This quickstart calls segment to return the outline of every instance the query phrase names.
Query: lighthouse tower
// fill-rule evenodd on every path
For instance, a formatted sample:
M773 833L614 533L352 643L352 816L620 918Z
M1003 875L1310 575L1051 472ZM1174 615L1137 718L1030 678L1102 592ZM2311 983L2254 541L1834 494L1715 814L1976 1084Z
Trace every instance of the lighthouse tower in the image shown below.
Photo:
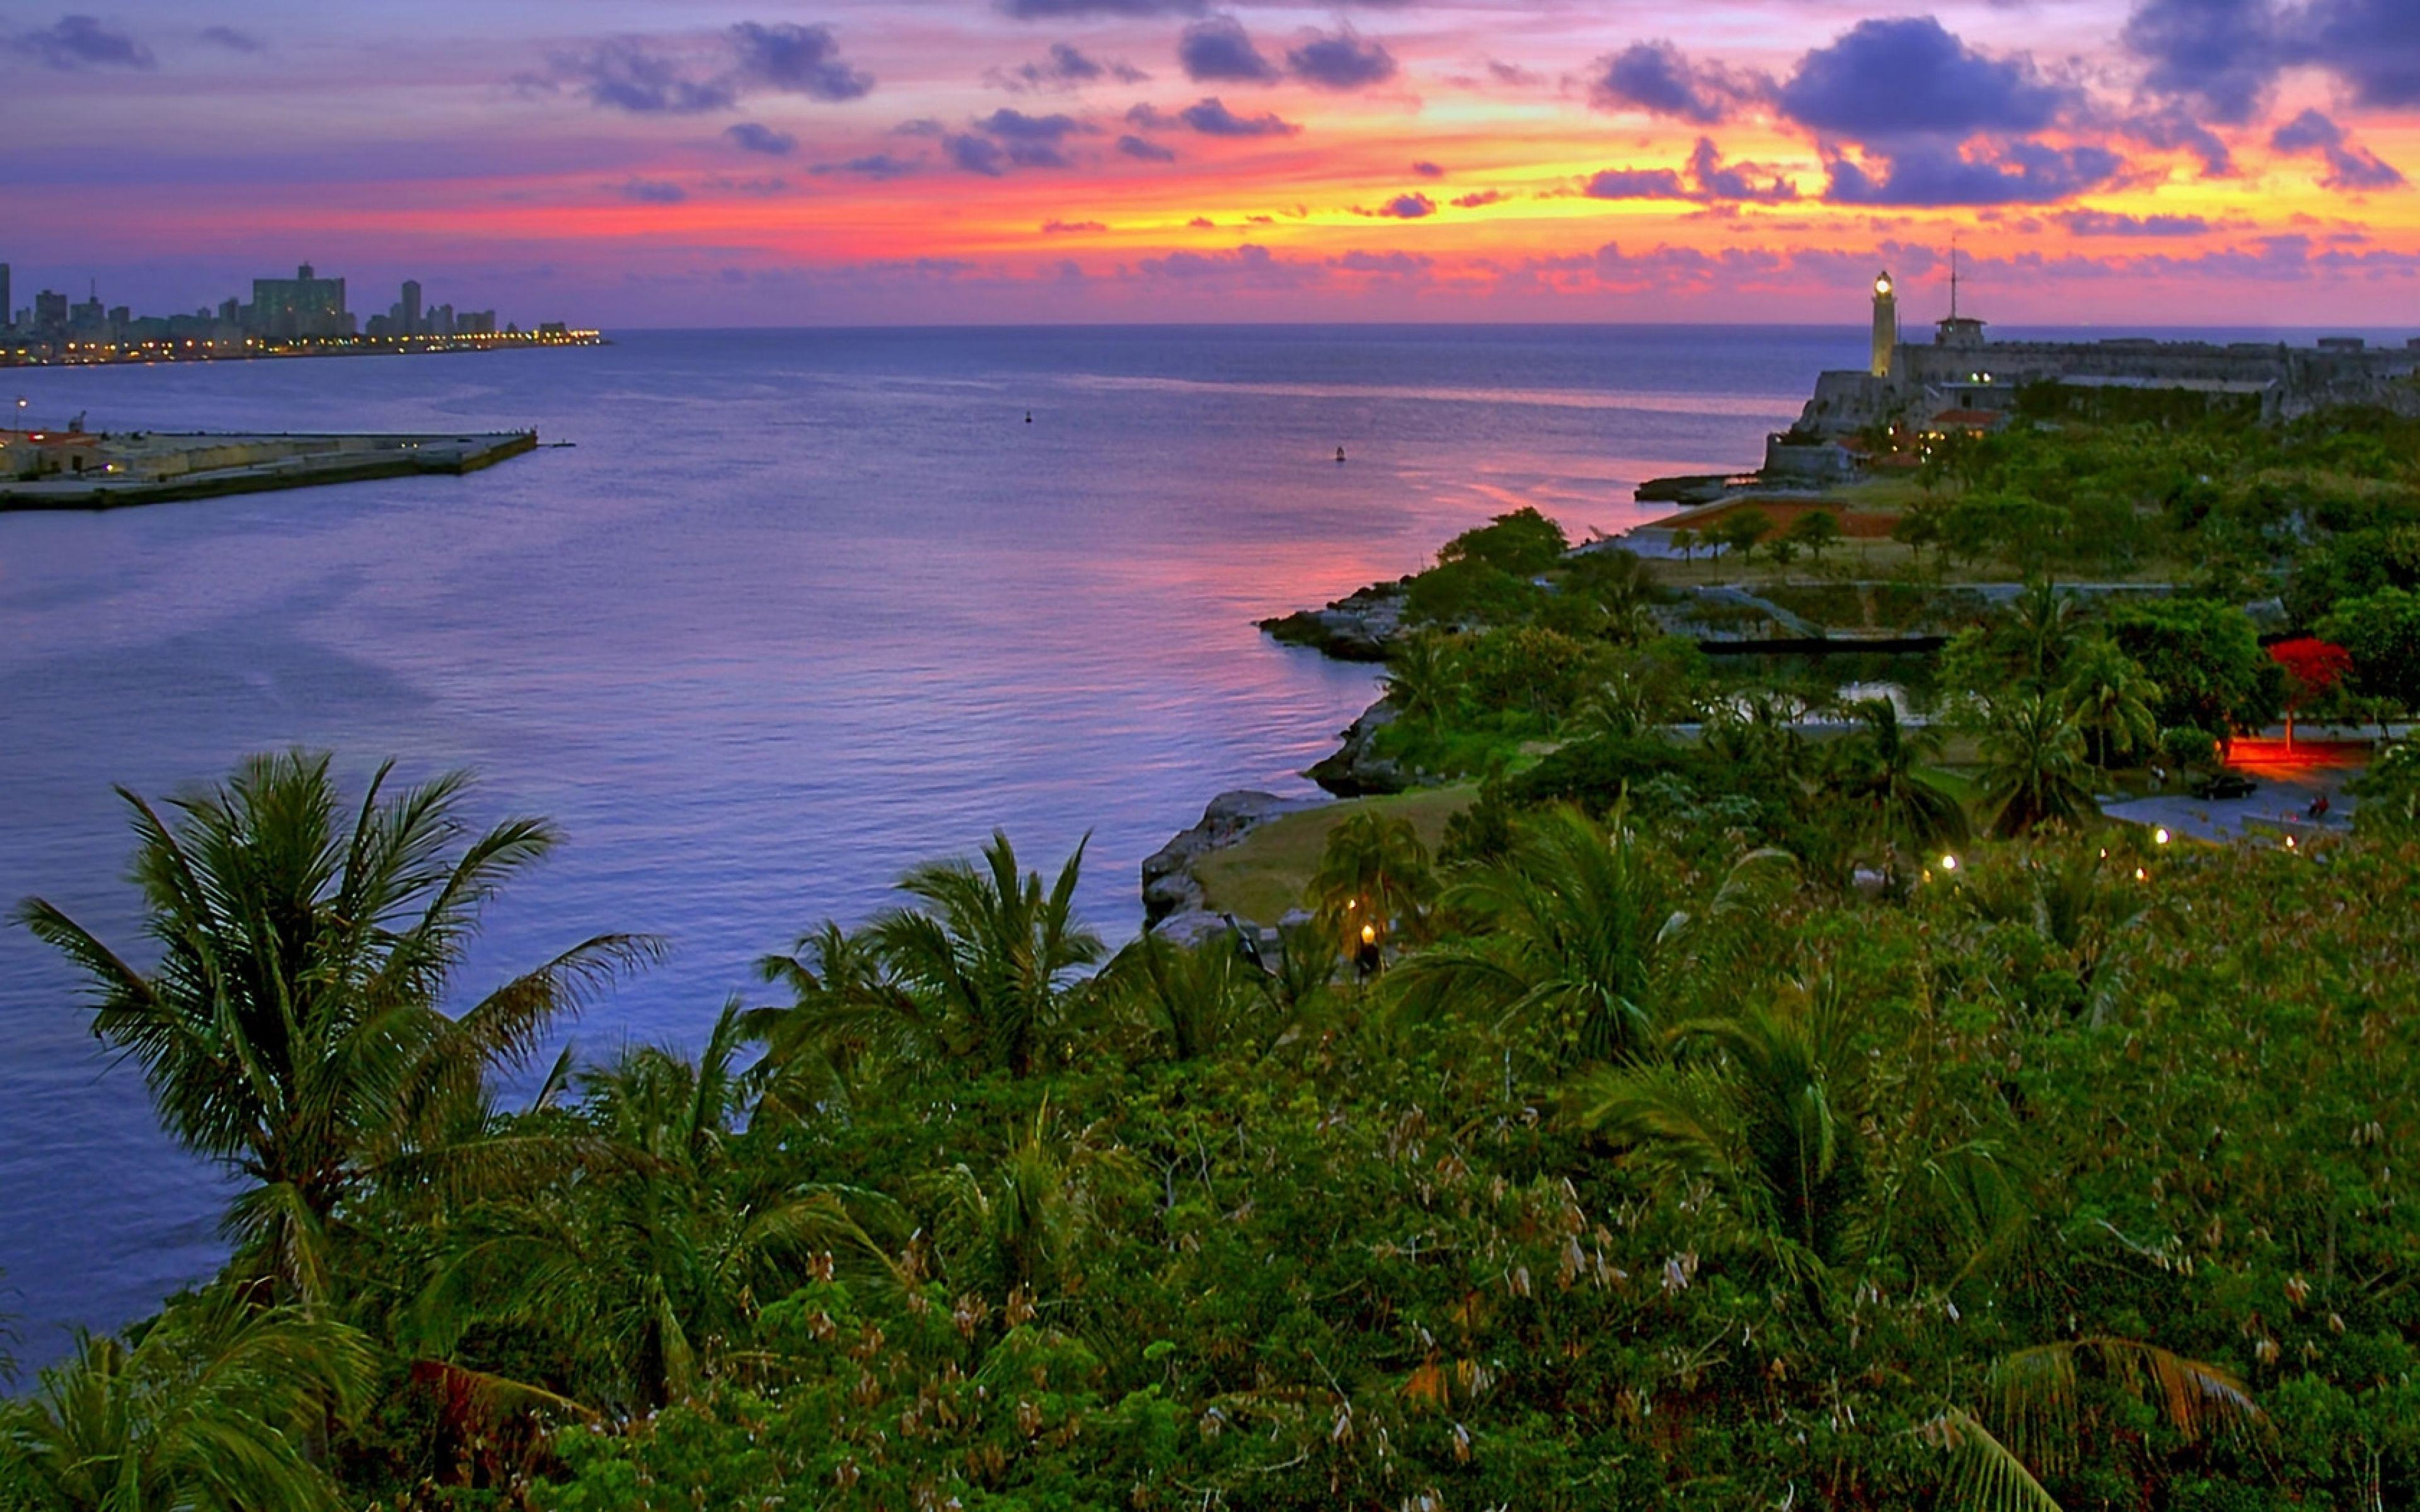
M1899 336L1894 281L1888 271L1879 272L1874 284L1872 332L1871 372L1875 378L1887 379L1893 375Z

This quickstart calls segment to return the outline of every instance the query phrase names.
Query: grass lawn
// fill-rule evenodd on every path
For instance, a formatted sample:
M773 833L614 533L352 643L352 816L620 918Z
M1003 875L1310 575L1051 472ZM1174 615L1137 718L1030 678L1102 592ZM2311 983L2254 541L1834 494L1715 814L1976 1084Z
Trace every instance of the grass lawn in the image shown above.
M1477 793L1476 785L1466 783L1381 797L1346 800L1280 817L1255 829L1240 842L1207 856L1193 868L1211 912L1229 912L1258 924L1274 924L1288 911L1303 906L1303 893L1324 850L1329 832L1350 815L1366 808L1407 819L1432 851L1440 843L1447 819L1467 807Z

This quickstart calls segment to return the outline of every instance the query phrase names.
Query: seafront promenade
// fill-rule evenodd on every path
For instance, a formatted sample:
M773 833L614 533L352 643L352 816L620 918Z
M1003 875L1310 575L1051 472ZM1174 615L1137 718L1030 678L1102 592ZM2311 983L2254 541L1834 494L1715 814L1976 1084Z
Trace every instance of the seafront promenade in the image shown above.
M102 509L421 473L461 475L536 448L535 431L458 434L247 434L138 432L122 434L0 431L0 511Z

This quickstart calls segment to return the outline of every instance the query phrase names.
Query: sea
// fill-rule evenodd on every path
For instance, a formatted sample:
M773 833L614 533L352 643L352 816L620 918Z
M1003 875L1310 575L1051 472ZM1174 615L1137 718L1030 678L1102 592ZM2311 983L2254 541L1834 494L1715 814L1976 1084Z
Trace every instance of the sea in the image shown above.
M856 923L895 901L894 881L918 861L971 853L997 829L1046 871L1086 843L1080 909L1113 942L1140 930L1139 864L1226 789L1311 792L1300 774L1374 695L1374 671L1271 643L1254 623L1422 567L1451 533L1531 504L1581 538L1649 518L1631 490L1649 476L1750 468L1823 370L1864 362L1861 328L1296 326L629 332L598 348L0 371L0 412L99 430L537 430L543 449L469 477L390 480L98 513L0 515L0 905L43 896L139 961L147 959L120 786L157 799L213 783L245 754L291 747L329 751L353 785L391 757L405 779L473 769L473 817L551 816L566 842L493 903L458 980L467 996L598 931L659 933L671 957L593 1008L571 1033L585 1057L638 1042L693 1043L728 999L769 1000L751 967L827 918ZM0 1291L23 1365L57 1358L78 1330L122 1327L219 1265L225 1178L178 1150L157 1127L140 1074L93 1041L78 978L14 922L0 925Z

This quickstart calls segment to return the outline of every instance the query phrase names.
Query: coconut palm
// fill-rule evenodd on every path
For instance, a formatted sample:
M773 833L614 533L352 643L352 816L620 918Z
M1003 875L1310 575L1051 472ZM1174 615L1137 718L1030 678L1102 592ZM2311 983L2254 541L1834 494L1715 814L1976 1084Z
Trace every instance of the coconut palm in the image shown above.
M962 1162L926 1183L939 1210L939 1241L953 1283L985 1299L1016 1301L1056 1292L1078 1270L1085 1245L1107 1222L1107 1206L1136 1178L1137 1165L1129 1150L1103 1140L1093 1130L1064 1131L1047 1099L994 1164L981 1172Z
M1895 705L1885 698L1860 700L1851 707L1861 728L1840 746L1837 779L1841 797L1860 810L1867 832L1882 850L1886 871L1896 882L1910 858L1963 841L1969 827L1963 805L1921 764L1940 750L1940 737L1929 729L1901 724Z
M49 902L27 899L18 918L88 977L96 1035L141 1065L163 1124L186 1147L239 1172L248 1182L226 1214L240 1268L274 1278L287 1294L316 1301L329 1292L333 1229L371 1186L450 1183L533 1154L527 1142L484 1138L489 1076L524 1064L555 1026L624 971L657 958L658 942L636 934L599 934L494 990L457 1017L440 1009L485 905L504 883L548 853L557 833L540 819L511 819L473 838L458 812L469 780L460 772L386 796L391 763L380 768L349 821L326 756L297 752L248 759L224 787L173 802L174 821L122 787L139 843L133 866L161 964L147 975Z
M646 1409L683 1398L729 1367L763 1304L780 1299L805 1276L814 1254L837 1246L869 1257L880 1254L850 1213L880 1200L839 1186L785 1186L759 1162L739 1161L731 1148L745 1111L747 1083L737 1067L748 1032L737 1003L723 1010L696 1059L659 1045L634 1049L580 1077L581 1102L564 1118L582 1137L588 1155L575 1180L474 1208L454 1226L458 1247L418 1300L413 1341L434 1355L447 1355L473 1325L501 1324L526 1330L553 1345L568 1386L618 1410Z
M1077 975L1107 954L1103 940L1075 918L1074 898L1086 845L1080 842L1046 893L1038 872L1022 872L1007 835L996 832L983 852L981 868L958 858L914 868L898 886L916 902L876 918L859 935L845 935L829 926L813 939L819 973L802 961L797 985L813 987L799 997L786 1031L794 1040L890 1056L905 1063L1028 1076L1042 1069L1053 1035L1062 1029ZM772 974L791 976L778 961Z
M1419 934L1435 887L1429 853L1408 820L1364 808L1348 816L1328 834L1320 861L1306 892L1317 918L1331 939L1360 945L1383 945L1399 933Z
M1991 1374L1993 1429L1979 1415L1953 1407L1928 1424L1928 1437L1958 1458L1942 1505L1955 1512L2058 1512L2059 1504L2034 1473L2055 1476L2077 1467L2090 1414L2084 1405L2080 1383L2088 1377L2143 1403L2186 1443L2266 1431L2269 1423L2243 1382L2225 1368L2133 1340L2096 1335L2024 1350L2001 1359Z
M1178 946L1148 931L1115 956L1100 979L1100 988L1115 1010L1144 1032L1158 1056L1181 1063L1249 1044L1280 1023L1262 974L1245 959L1231 937L1222 936L1191 948Z
M1381 685L1388 699L1404 718L1434 721L1447 717L1462 702L1466 681L1456 640L1435 633L1419 633L1403 639L1392 648L1388 672Z
M1801 990L1779 1006L1684 1022L1671 1028L1672 1059L1604 1068L1575 1085L1570 1099L1579 1123L1668 1173L1715 1183L1754 1227L1773 1240L1789 1268L1811 1274L1804 1261L1828 1266L1839 1258L1854 1201L1865 1180L1855 1057L1849 1049L1847 1017L1829 990Z
M2046 859L2035 854L1995 857L1993 864L1969 871L1956 895L1961 906L1986 922L2024 928L2066 962L2080 993L2074 1001L2064 1005L2073 1016L2087 1014L2098 1026L2123 987L2123 976L2115 964L2118 946L2151 912L2146 889L2129 878L2096 847L2072 843Z
M2044 579L2030 582L2010 605L2005 627L2027 682L2035 688L2048 688L2065 678L2068 661L2083 636L2073 599Z
M1415 1018L1461 1005L1481 1009L1524 1035L1548 1062L1563 1066L1651 1056L1672 1004L1686 996L1683 979L1726 950L1724 925L1743 911L1774 900L1795 878L1795 866L1777 852L1757 852L1735 867L1707 905L1704 918L1692 918L1683 894L1618 816L1603 827L1576 808L1561 805L1524 823L1505 861L1481 869L1449 890L1442 907L1475 925L1461 941L1409 957L1397 979L1401 1004Z
M748 1039L761 1046L762 1054L746 1074L755 1097L754 1118L789 1120L846 1103L853 1080L881 1070L881 1029L916 1015L916 1006L864 931L851 934L829 920L799 940L791 953L762 956L756 964L762 980L790 989L790 1004L750 1011L740 1019Z
M1985 766L1981 780L1982 804L1993 832L2006 836L2022 834L2048 822L2079 823L2100 812L2087 780L2082 733L2062 702L2053 694L2036 690L1995 702L1982 742Z
M2106 768L2116 757L2153 748L2159 733L2154 707L2163 696L2158 686L2148 678L2140 665L2106 638L2096 636L2083 642L2069 660L2064 687L2068 708L2088 740L2094 764Z
M43 1370L32 1396L0 1403L0 1472L13 1467L26 1512L145 1512L153 1508L220 1512L335 1510L346 1504L312 1451L332 1412L347 1416L359 1410L375 1371L367 1341L351 1329L285 1307L260 1308L230 1288L176 1303L132 1341L85 1335L70 1360Z

